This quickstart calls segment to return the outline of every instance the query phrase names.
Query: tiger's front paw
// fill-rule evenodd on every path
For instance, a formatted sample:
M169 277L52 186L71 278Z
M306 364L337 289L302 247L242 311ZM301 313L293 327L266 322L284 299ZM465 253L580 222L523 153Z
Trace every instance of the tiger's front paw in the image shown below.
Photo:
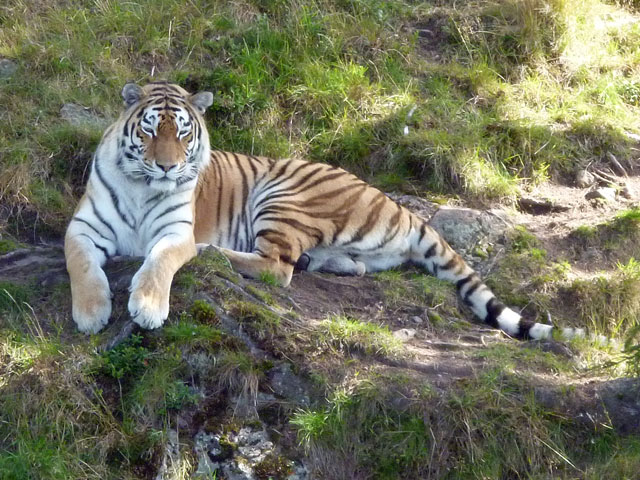
M128 304L128 309L134 322L146 329L154 329L160 327L168 316L169 310L169 292L170 284L167 286L162 285L162 282L155 280L152 275L140 270L136 274L133 278L130 288L131 292Z
M108 322L112 311L111 298L111 294L106 276L103 273L102 278L98 277L72 285L72 316L79 330L88 334L94 334L101 330Z

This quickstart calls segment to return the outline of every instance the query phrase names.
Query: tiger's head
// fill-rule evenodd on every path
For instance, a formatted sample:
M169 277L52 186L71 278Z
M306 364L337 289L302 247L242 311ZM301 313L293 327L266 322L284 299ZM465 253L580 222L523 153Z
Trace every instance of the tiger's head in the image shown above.
M209 159L209 140L204 120L202 116L207 108L213 103L213 95L209 92L201 92L193 95L176 85L164 82L155 82L141 87L130 82L123 87L122 94L126 108L119 146L122 150L118 161L125 173L131 177L144 180L151 188L162 191L170 191L196 178L200 169Z

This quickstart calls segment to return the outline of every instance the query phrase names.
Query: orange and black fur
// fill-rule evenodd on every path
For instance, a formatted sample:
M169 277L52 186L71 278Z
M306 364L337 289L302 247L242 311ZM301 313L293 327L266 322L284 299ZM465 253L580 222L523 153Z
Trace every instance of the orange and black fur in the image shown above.
M106 258L116 254L145 255L145 262L133 280L129 309L135 321L146 328L160 327L169 312L169 287L176 270L196 253L196 244L211 244L220 248L237 271L251 278L270 271L283 287L289 285L295 265L302 269L348 275L384 270L410 261L438 277L455 283L463 300L481 320L518 338L549 338L554 327L525 320L516 312L504 306L459 255L425 221L342 168L296 159L279 160L211 150L202 114L213 98L207 92L191 95L178 86L158 82L141 88L129 83L122 92L127 108L118 121L107 131L96 153L87 190L70 224L66 239L67 264L71 276L74 317L81 331L96 332L106 323L111 312L108 285L101 268Z
M547 338L553 327L527 321L498 301L479 277L436 231L422 219L390 199L381 192L341 168L294 159L278 160L212 150L210 164L201 172L195 194L195 216L194 232L196 242L217 245L229 259L236 270L249 277L256 277L263 271L271 272L284 287L290 283L295 265L302 269L348 275L356 275L383 270L408 262L421 266L437 277L455 283L461 296L477 316L490 325L517 337Z

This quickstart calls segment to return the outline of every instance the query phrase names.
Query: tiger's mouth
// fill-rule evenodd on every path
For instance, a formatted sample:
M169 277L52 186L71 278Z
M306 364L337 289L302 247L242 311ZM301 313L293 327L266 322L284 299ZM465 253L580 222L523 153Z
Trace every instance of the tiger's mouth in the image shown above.
M171 178L166 175L160 177L150 176L146 176L146 182L149 187L156 190L165 191L170 191L175 190L178 184L178 179Z

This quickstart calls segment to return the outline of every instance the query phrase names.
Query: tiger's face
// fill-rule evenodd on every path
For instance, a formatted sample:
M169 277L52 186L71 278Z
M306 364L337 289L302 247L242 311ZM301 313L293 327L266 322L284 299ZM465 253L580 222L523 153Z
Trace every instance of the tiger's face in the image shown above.
M128 84L123 88L122 95L128 108L125 113L126 121L122 130L121 146L124 150L119 161L125 173L131 177L143 180L153 189L163 191L171 191L183 184L195 179L203 162L208 156L208 139L202 115L207 107L211 105L214 96L209 92L203 92L193 95L176 85L160 82L140 87L134 84ZM203 147L207 150L203 156Z

